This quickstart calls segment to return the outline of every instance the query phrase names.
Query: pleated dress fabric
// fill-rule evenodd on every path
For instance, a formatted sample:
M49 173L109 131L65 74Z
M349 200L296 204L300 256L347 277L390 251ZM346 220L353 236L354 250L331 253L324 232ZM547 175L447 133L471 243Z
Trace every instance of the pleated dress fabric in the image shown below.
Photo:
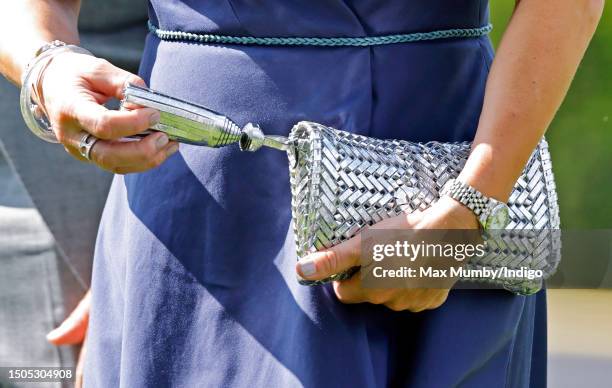
M152 171L115 177L100 226L93 272L93 301L85 382L88 387L448 387L544 387L546 374L546 321L544 292L526 298L502 291L454 290L440 309L418 313L397 312L372 304L344 305L337 300L330 286L304 287L296 282L287 156L272 148L244 154L235 146L218 149L181 145L180 152ZM149 34L140 72L151 88L223 112L241 125L258 122L267 134L286 135L299 120L309 120L368 136L423 141L472 140L476 131L493 51L488 37L443 40L370 47L274 47L201 44L164 41ZM488 24L487 0L387 0L205 1L151 0L150 17L153 24L167 30L258 37L277 36L355 37L479 27Z

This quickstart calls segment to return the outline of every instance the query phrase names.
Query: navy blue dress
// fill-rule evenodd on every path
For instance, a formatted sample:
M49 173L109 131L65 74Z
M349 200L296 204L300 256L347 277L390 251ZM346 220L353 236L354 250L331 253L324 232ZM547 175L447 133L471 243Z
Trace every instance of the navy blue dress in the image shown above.
M374 304L344 305L338 302L329 286L311 288L298 285L294 269L296 259L291 224L287 155L272 149L243 154L234 145L220 150L184 145L163 166L148 172L115 177L100 228L93 274L93 301L85 382L90 387L295 387L438 387L545 386L546 346L545 294L523 298L503 291L453 291L441 309L419 313L395 312ZM488 38L450 39L364 48L254 47L167 42L149 35L140 72L152 88L223 112L242 125L250 121L259 123L267 133L286 135L294 123L307 119L368 136L425 141L472 140L482 107L486 78L494 54ZM317 0L247 2L242 0L151 0L150 20L160 28L190 32L258 36L366 36L484 26L489 22L487 0Z

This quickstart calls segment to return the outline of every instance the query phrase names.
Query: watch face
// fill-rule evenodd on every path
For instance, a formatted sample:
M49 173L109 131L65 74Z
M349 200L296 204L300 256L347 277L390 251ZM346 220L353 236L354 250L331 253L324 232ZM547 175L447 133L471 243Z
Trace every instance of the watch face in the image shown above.
M509 211L508 206L502 203L499 203L494 206L486 220L486 224L485 228L491 230L501 229L505 229L510 222Z

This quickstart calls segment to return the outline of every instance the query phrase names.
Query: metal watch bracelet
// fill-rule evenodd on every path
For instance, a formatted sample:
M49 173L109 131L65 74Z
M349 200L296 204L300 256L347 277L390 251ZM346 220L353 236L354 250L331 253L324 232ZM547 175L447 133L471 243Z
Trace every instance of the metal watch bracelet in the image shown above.
M439 196L447 196L457 201L472 211L476 216L482 228L486 230L492 228L505 228L508 222L508 206L504 203L484 195L479 191L473 187L457 179L450 179L442 188Z

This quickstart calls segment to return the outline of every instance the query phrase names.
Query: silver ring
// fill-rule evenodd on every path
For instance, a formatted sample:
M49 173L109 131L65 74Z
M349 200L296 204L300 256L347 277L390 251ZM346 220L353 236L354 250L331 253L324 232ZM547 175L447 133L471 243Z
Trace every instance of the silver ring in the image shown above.
M78 149L81 156L91 162L91 151L96 142L99 140L98 138L86 132L80 137Z

